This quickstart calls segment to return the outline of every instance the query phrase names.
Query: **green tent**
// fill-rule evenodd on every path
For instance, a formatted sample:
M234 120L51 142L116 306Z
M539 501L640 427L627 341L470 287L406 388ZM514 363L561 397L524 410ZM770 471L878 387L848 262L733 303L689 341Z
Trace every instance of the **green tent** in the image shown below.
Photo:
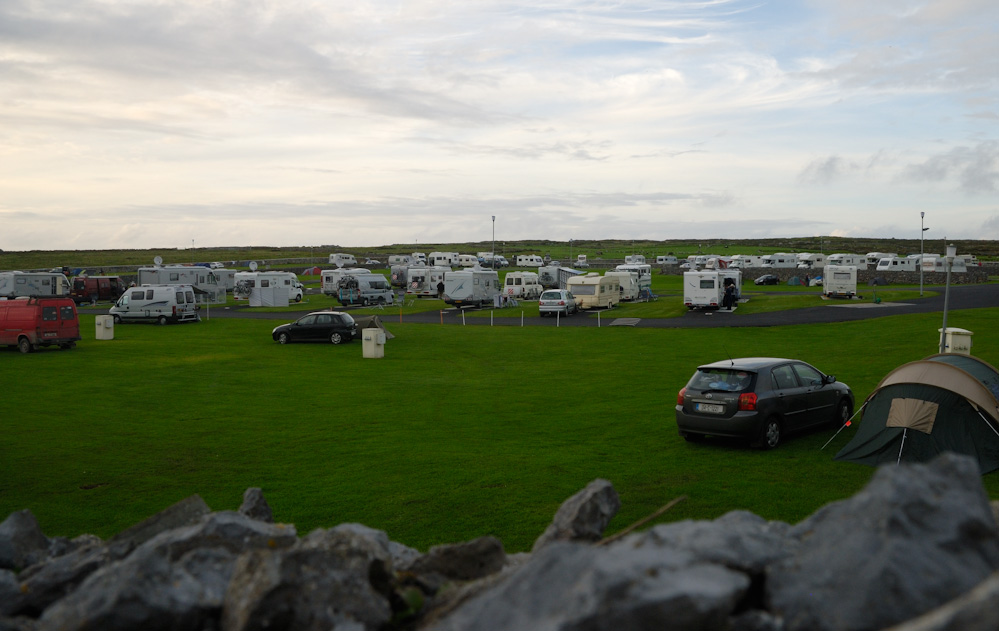
M970 355L954 354L940 354L900 366L887 375L865 402L860 423L855 437L835 455L836 460L857 462L874 466L885 463L912 462L927 462L946 450L976 457L983 475L999 468L999 371L987 363Z

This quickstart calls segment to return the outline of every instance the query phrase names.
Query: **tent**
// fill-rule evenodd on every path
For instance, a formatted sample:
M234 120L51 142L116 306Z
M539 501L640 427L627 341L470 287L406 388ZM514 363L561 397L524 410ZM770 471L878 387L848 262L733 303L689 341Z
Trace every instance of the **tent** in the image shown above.
M386 329L376 314L371 316L360 316L354 317L356 323L359 331L368 328L380 328L385 334L386 340L390 339L394 339L395 336Z
M864 403L860 424L853 439L835 455L836 460L857 462L874 466L884 463L927 462L946 450L976 457L983 475L999 468L999 371L987 363L970 355L950 353L936 355L900 366L886 376Z

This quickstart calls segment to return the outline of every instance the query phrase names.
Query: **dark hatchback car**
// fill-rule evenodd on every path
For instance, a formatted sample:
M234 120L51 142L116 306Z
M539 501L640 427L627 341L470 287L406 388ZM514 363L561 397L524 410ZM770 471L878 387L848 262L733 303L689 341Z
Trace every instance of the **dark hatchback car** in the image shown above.
M776 447L787 434L822 425L839 427L852 417L854 395L849 387L803 361L778 358L741 358L728 359L699 367L685 387L679 392L675 409L677 426L680 435L689 441L711 436L748 439L753 446L768 449Z
M754 284L759 285L778 285L780 282L779 278L775 275L770 274L766 274L759 277L754 280Z
M310 313L294 322L282 325L273 329L272 334L273 339L283 344L294 342L330 342L334 344L339 344L352 341L357 335L357 326L354 320L349 314L335 311L321 311Z

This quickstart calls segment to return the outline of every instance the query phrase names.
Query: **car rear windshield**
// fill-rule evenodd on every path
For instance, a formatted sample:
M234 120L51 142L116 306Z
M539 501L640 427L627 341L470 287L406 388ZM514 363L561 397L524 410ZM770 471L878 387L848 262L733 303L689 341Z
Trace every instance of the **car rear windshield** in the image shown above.
M715 390L735 392L741 392L750 390L753 382L754 373L743 370L724 368L702 368L697 371L691 379L687 387L696 390Z
M554 291L556 292L544 292L541 297L541 300L561 300L562 296L560 292Z

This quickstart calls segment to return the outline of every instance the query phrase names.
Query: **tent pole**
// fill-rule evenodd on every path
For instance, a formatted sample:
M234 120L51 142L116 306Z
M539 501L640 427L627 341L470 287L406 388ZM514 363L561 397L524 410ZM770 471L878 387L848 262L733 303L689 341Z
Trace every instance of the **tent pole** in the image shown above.
M854 413L834 434L819 450L823 450L827 445L832 442L845 427L849 426L852 421L866 406L868 402L865 402L863 406Z
M979 415L990 429L999 437L999 432L985 416L976 406L976 410Z
M902 440L900 446L898 457L896 464L897 466L900 462L900 461L902 453L902 448L903 448L907 433L907 428L903 428L903 435Z

